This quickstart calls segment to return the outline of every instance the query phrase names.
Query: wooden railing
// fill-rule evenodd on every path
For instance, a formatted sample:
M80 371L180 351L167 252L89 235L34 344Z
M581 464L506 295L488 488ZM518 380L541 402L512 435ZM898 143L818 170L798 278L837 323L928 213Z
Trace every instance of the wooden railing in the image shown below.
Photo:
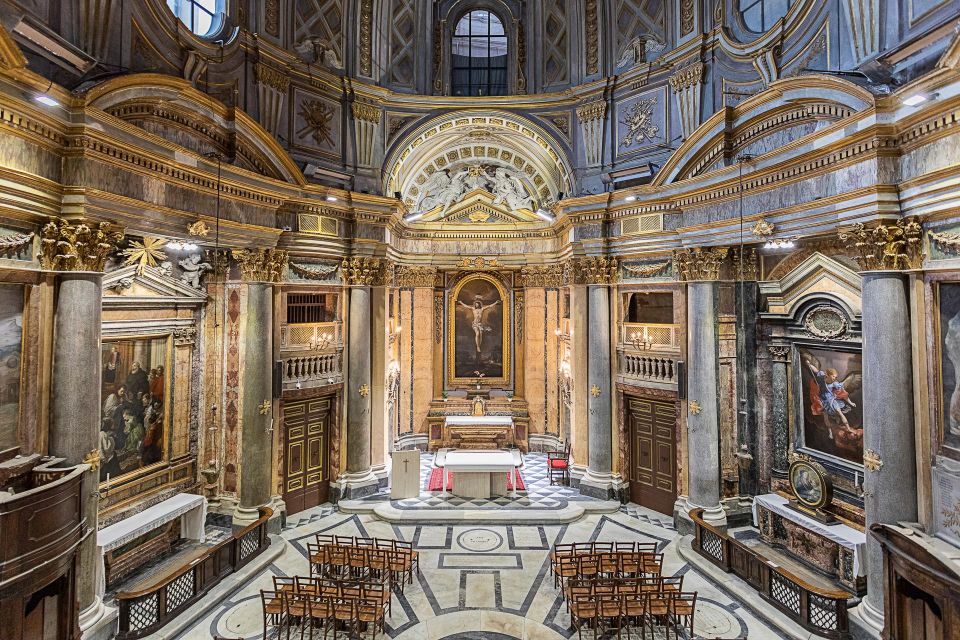
M135 592L123 592L116 594L119 611L119 627L118 640L132 640L156 632L204 595L225 577L237 571L265 550L269 545L267 522L273 513L271 508L261 507L258 519L226 540L210 548L205 554L156 584Z
M693 509L689 514L695 526L694 550L719 568L728 573L732 572L755 588L763 598L807 630L817 635L838 640L845 640L849 638L847 603L852 596L846 591L820 589L784 568L776 565L724 532L702 521L702 509Z

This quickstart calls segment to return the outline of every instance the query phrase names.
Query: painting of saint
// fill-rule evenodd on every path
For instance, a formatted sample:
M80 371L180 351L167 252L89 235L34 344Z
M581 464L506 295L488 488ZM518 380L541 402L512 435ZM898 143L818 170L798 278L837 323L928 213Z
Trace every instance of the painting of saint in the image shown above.
M862 465L863 452L862 393L861 354L827 349L801 348L799 352L801 385L803 404L803 433L805 446Z
M942 443L953 449L960 449L960 283L945 283L939 283L937 290L940 364L940 384L941 422L940 427Z
M101 458L100 477L101 483L110 475L111 480L134 472L163 460L166 440L168 399L166 392L168 385L165 376L169 338L165 337L137 338L104 341L102 348L103 370L101 394L102 403L99 445Z
M18 434L22 333L24 293L21 285L0 285L0 449L18 445Z
M505 349L507 322L504 307L504 294L494 281L487 276L479 275L464 281L454 292L451 315L453 335L453 379L502 379L506 378Z

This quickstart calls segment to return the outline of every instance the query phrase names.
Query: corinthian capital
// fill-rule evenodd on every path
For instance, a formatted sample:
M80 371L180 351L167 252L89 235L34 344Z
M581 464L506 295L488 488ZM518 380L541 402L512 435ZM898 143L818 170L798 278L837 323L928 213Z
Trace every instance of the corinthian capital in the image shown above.
M269 282L276 283L281 282L288 263L287 251L277 249L261 248L259 249L240 249L232 251L232 256L237 262L240 269L242 280L253 282Z
M728 247L698 247L693 249L675 250L673 256L674 273L680 281L709 281L718 280L721 267L729 251Z
M593 256L579 259L574 263L574 267L577 279L581 284L594 285L607 285L616 283L619 278L619 263L617 257Z
M922 250L922 225L917 217L900 218L894 222L881 222L870 228L861 223L856 223L851 230L839 232L839 240L849 249L854 250L854 257L863 271L917 269L921 267L925 256Z
M381 258L369 257L354 257L352 258L344 258L340 265L341 275L344 284L352 286L368 286L381 284L383 280L384 268L384 262Z
M73 222L60 218L52 218L41 230L40 252L38 258L43 269L62 271L104 271L107 256L116 250L117 244L123 237L122 228L103 222L77 221Z

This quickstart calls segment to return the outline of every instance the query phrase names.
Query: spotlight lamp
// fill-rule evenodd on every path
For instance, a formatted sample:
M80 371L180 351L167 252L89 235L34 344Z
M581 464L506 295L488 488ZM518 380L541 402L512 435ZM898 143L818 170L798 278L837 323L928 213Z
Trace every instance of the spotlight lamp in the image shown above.
M764 243L764 248L768 250L785 250L795 248L795 238L770 238Z
M194 243L177 240L171 240L166 244L166 248L171 250L178 251L192 251L197 249L198 245Z
M902 104L911 107L916 107L926 102L933 100L937 97L937 93L916 92L902 99Z

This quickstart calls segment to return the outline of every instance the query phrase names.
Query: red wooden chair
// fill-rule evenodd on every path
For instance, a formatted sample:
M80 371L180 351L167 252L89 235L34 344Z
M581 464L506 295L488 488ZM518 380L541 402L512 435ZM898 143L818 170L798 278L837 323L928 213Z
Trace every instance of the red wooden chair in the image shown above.
M565 484L569 485L570 479L570 442L566 441L563 451L555 452L548 452L548 460L547 458L550 484L555 484L555 481L559 480L561 484Z

